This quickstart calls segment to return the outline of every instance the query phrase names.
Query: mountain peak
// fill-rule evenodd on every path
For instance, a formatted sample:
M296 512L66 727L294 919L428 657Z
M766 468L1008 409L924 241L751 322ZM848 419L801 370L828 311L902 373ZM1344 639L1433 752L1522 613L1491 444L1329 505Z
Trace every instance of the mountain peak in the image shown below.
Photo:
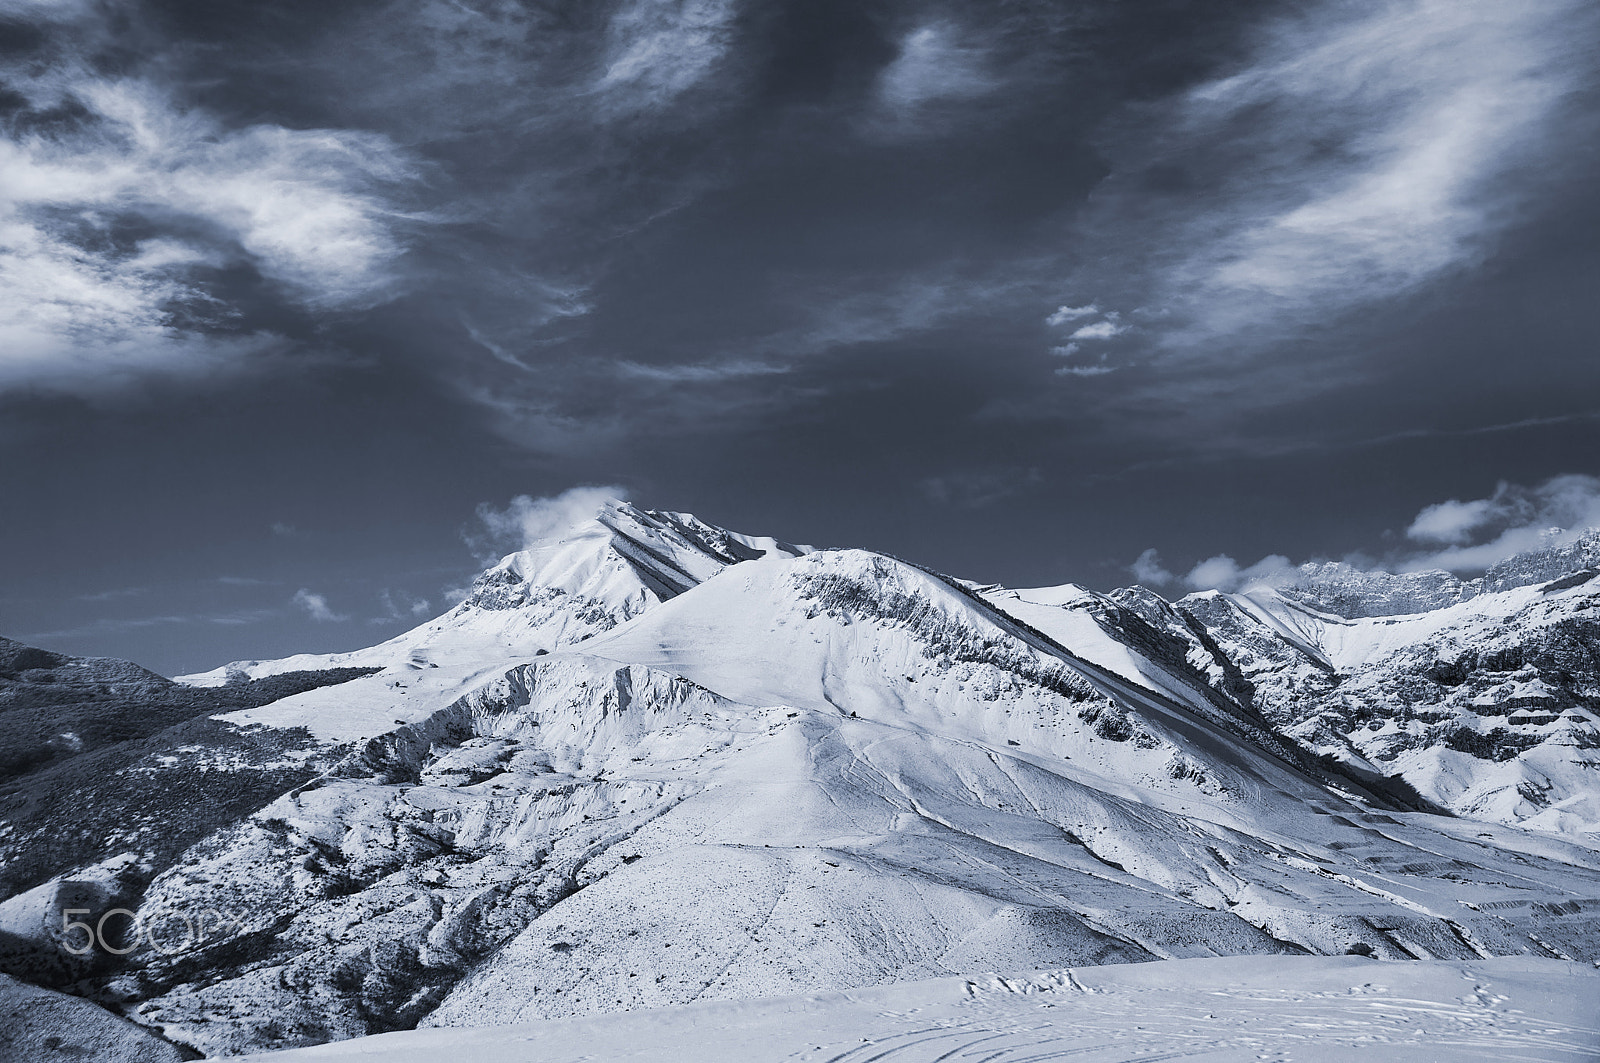
M608 498L594 517L509 555L478 577L462 606L496 610L520 607L536 597L553 593L579 595L619 612L618 620L631 617L649 605L675 597L732 564L767 556L793 557L812 552L812 548L734 532L706 522L689 513L642 509L622 501Z

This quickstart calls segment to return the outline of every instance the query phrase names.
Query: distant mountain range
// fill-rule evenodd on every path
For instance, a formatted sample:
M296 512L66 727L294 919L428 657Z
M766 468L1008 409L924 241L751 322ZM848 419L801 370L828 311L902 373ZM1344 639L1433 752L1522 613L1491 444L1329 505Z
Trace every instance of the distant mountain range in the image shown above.
M429 1025L477 1025L1009 970L1211 955L1355 953L1390 959L1521 955L1600 961L1600 535L1505 561L1477 580L1307 565L1289 585L1166 600L1148 590L983 587L866 550L821 550L726 531L690 516L614 503L560 539L507 556L445 615L366 651L235 663L173 683L124 662L86 661L1 642L0 970L99 1001L184 1047L224 1055ZM61 912L141 912L161 948L123 936L74 958Z

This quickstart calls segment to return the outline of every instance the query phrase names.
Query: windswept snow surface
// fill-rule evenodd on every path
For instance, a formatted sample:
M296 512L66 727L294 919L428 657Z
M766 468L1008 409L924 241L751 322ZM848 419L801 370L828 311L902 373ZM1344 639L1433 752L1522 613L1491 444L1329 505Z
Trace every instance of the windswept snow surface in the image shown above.
M1578 1063L1600 1055L1600 973L1587 966L1552 960L1516 959L1390 964L1355 958L1253 957L1072 968L1025 975L935 980L846 992L643 1011L597 1019L576 1019L482 1029L427 1030L383 1035L259 1057L260 1063L307 1063L380 1059L394 1063L646 1063L1046 1063L1150 1063L1157 1060L1403 1063L1524 1060Z

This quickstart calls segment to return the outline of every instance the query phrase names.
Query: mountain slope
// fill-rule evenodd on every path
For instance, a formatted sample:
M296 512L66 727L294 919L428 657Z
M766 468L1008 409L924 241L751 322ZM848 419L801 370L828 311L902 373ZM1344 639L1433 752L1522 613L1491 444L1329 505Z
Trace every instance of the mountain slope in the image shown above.
M1145 592L1021 591L974 587L865 550L816 551L721 532L690 517L612 506L569 537L506 558L447 615L370 651L236 666L246 676L315 663L380 667L375 674L207 721L241 736L295 736L297 763L312 770L142 877L128 899L155 936L126 958L93 971L92 991L177 1042L222 1055L422 1026L490 1024L984 972L1202 956L1353 952L1388 959L1509 955L1600 961L1600 851L1544 834L1405 811L1406 802L1323 766L1273 729L1261 692L1308 690L1358 643L1253 598L1216 596L1170 605ZM1513 592L1570 611L1578 586ZM197 930L173 913L211 913ZM1487 595L1472 616L1501 616Z
M267 712L241 713L229 719L237 724L304 728L329 743L357 741L424 718L502 670L507 662L584 641L684 591L728 565L763 556L795 556L811 549L715 528L689 514L642 510L622 502L610 502L590 521L582 523L554 541L511 554L478 576L463 600L445 614L381 644L355 652L295 656L279 660L238 662L178 680L193 685L217 685L237 676L256 677L288 671L349 667L377 668L375 675L330 694L284 700Z
M1600 650L1600 578L1582 571L1560 579L1471 597L1466 601L1421 613L1349 618L1312 608L1288 593L1262 588L1242 594L1207 592L1184 598L1175 609L1191 626L1170 632L1189 641L1190 658L1212 658L1214 683L1233 670L1250 685L1252 705L1280 732L1365 774L1398 777L1435 804L1471 818L1565 831L1600 831Z
M1600 857L1588 849L1522 840L1517 853L1422 816L1380 814L1331 792L1296 767L1172 699L1080 658L953 583L862 550L746 561L598 636L516 665L427 720L360 743L341 766L188 854L149 889L146 906L247 912L228 936L172 960L143 953L115 985L142 1020L212 1052L272 1047L410 1026L489 1023L867 984L974 971L1218 954L1357 951L1387 958L1497 954L1596 956Z

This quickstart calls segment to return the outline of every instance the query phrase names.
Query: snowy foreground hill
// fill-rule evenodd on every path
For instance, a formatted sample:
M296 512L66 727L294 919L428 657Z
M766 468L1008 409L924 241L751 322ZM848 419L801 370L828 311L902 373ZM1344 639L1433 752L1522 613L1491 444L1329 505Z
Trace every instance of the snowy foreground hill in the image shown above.
M595 1058L759 1058L736 1050L676 1055L667 1042L734 1027L798 1059L983 1058L976 1037L929 1053L944 1030L978 1021L1013 1058L1059 1059L1091 1011L1126 1034L1100 1058L1166 1058L1155 1046L1185 1023L1240 1059L1251 1033L1228 1025L1256 1012L1306 1017L1267 1049L1382 1042L1452 1030L1490 1057L1578 1058L1600 1050L1590 1017L1600 1003L1599 579L1565 553L1471 587L1322 569L1285 588L1166 601L1139 587L1102 596L1073 586L1019 591L964 583L870 551L813 549L723 531L688 516L614 504L561 540L512 555L480 576L466 599L441 618L364 652L234 664L184 681L219 697L292 677L302 692L196 719L100 755L93 773L57 762L2 789L0 944L10 974L94 998L179 1045L220 1056L416 1030L317 1050L311 1058L454 1058L452 1044L485 1058ZM123 907L145 917L127 955L60 960L60 909ZM52 867L30 857L69 808L97 807L130 790L147 796L115 832L71 834ZM657 1055L591 1049L661 1036Z

